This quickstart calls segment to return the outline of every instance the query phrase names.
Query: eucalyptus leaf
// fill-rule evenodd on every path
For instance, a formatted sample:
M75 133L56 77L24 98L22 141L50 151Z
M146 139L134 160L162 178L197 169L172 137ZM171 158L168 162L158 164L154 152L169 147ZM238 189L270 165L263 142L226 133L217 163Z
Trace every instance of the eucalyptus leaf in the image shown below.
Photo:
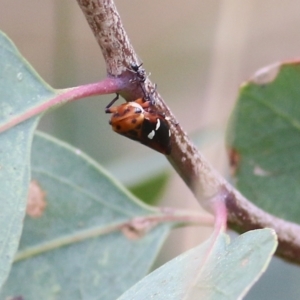
M37 217L26 217L19 250L9 278L0 296L1 300L13 295L22 295L26 299L112 299L116 298L146 274L151 266L163 242L174 224L168 223L158 225L141 237L137 236L130 237L119 230L111 231L110 230L137 217L159 214L158 210L145 205L130 194L98 165L79 150L39 132L34 138L32 153L32 178L39 186L43 193L46 205L41 215Z
M146 299L169 300L179 299L194 300L198 299L215 300L231 300L241 299L266 269L277 246L277 241L275 232L270 229L262 229L260 230L250 231L238 237L231 242L228 236L223 233L218 236L216 240L212 237L204 243L197 247L182 254L153 272L147 276L122 295L118 300L131 300Z
M42 79L22 56L18 50L9 38L5 34L0 31L0 89L1 93L0 106L0 126L11 122L11 120L21 116L27 111L35 107L40 104L47 102L51 98L55 96L58 92L53 89L42 80Z
M163 173L159 173L155 176L148 178L148 180L145 180L133 186L129 187L129 190L138 198L144 202L150 205L155 205L159 201L159 197L162 193L164 189L165 188L170 176L167 172L161 172Z
M14 255L17 250L23 224L30 174L30 156L31 144L34 130L39 120L39 116L36 116L0 134L0 180L1 184L0 207L0 284L1 287L8 275ZM0 32L0 128L4 128L37 104L45 101L50 97L54 95L54 91L41 80L41 79L21 55L13 44L6 35Z
M241 88L237 103L232 115L227 137L227 141L231 155L231 159L233 166L235 183L239 190L250 200L261 208L279 217L293 222L300 223L300 176L300 157L299 153L300 145L300 87L299 83L300 73L300 62L292 62L271 67L264 70L255 79L245 83Z

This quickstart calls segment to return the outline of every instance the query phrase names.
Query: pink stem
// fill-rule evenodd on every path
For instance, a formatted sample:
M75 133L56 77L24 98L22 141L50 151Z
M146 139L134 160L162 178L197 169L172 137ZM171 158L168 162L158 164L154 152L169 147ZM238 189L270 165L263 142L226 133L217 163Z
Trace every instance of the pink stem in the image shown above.
M228 194L223 188L216 197L216 199L213 199L211 205L215 218L215 222L214 231L217 236L221 231L225 231L227 227L227 214L226 201L225 201L228 195Z
M8 121L1 125L0 126L0 133L3 132L28 119L42 113L55 106L60 105L77 100L85 97L115 93L122 89L124 86L124 81L119 79L113 78L106 78L105 80L98 82L67 89L57 90L57 95L45 102L41 103L36 106L32 107L20 115L17 115L13 117Z

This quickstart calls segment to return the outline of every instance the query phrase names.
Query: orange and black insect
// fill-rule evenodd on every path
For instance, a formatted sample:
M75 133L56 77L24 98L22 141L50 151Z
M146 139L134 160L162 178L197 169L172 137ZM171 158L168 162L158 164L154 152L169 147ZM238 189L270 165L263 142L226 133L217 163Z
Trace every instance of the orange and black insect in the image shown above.
M109 123L114 131L133 140L137 141L163 154L168 155L171 153L171 141L170 137L171 135L168 122L166 120L164 114L161 113L155 110L150 100L145 100L144 98L140 98L134 101L124 103L118 106L112 106L118 99L118 94L107 106L105 112L113 114Z

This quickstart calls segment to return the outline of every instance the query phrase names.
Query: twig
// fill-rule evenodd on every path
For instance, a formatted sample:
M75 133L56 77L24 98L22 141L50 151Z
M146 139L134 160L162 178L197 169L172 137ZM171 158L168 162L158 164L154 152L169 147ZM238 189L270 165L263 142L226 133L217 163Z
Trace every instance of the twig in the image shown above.
M35 246L29 247L18 252L15 257L14 262L27 259L31 257L63 247L68 246L73 244L121 230L126 237L132 239L136 239L141 237L149 230L158 224L166 222L175 222L179 224L181 223L200 226L212 226L213 222L213 217L207 214L194 213L190 211L177 209L165 208L157 210L155 214L137 217L130 220L101 227L91 228L73 233L39 244Z
M172 150L171 155L167 157L169 161L195 195L199 202L207 208L211 210L211 204L209 200L213 198L218 194L226 195L224 201L228 210L228 223L230 227L240 232L242 232L252 229L269 227L274 229L278 235L279 243L277 254L284 258L292 261L296 263L300 263L300 226L280 219L271 215L256 207L231 186L223 177L214 170L193 144L180 125L175 125L177 121L159 94L156 91L153 95L156 101L156 105L160 111L164 112L166 116L174 121L170 123L172 138ZM142 95L142 91L137 85L133 89L132 81L134 74L127 69L133 64L138 65L137 57L123 27L120 17L112 0L77 0L101 48L107 67L108 76L117 77L125 81L128 80L128 86L121 93L124 98L128 101L133 100ZM154 87L147 77L145 84L146 88Z
M19 114L17 114L12 117L10 116L8 120L5 119L0 121L0 133L5 131L26 120L33 117L44 113L51 108L64 104L64 103L79 100L83 98L101 94L101 95L114 93L119 90L123 88L123 82L116 79L107 78L104 80L99 82L66 89L57 90L52 93L57 95L54 96L47 101L42 101L35 106L31 107L26 111Z

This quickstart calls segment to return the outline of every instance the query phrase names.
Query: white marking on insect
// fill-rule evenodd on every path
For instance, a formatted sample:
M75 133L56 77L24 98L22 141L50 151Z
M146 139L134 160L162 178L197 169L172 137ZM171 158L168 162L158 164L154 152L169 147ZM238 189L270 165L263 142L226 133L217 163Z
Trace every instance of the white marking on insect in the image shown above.
M155 130L157 131L159 129L160 125L160 119L157 119L156 127Z
M169 129L169 138L171 135L171 131Z
M155 131L153 130L148 134L148 138L152 140L155 135Z
M130 102L130 105L141 110L142 113L144 110L140 104L134 102Z

